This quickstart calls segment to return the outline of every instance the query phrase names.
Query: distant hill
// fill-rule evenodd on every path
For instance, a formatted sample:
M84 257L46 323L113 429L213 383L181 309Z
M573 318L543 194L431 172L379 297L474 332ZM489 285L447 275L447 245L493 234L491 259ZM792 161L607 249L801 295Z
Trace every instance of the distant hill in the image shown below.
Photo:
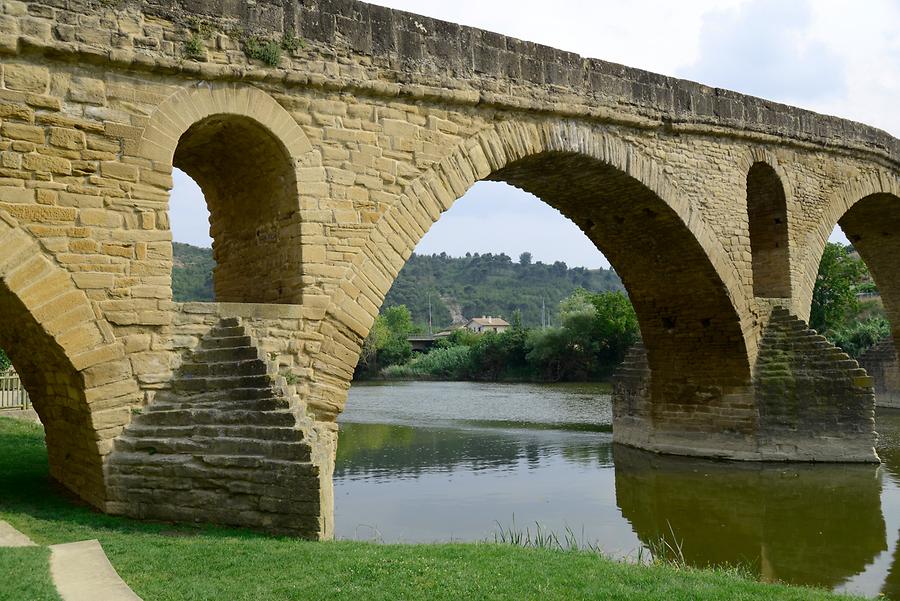
M215 264L211 248L200 248L187 244L175 242L173 246L173 269L172 278L173 294L175 302L196 301L213 301L215 297L212 282L212 271Z
M624 289L615 271L605 269L568 268L564 262L546 264L525 259L515 262L506 254L476 254L458 258L442 255L413 255L404 266L385 299L384 307L403 304L409 308L416 323L427 324L429 294L431 299L434 329L445 327L455 319L486 315L501 316L509 320L515 310L521 311L523 324L527 326L540 326L542 297L552 324L557 322L559 301L568 296L578 287L597 292Z
M489 254L456 258L442 255L413 255L401 271L385 300L384 307L403 304L409 308L416 323L427 324L429 295L431 302L434 328L439 329L458 319L484 315L501 316L509 320L515 310L521 311L524 326L538 326L541 322L542 297L550 320L554 324L558 316L558 302L580 287L592 291L624 290L615 271L604 269L568 268L564 262L549 264L530 261L530 255L515 262L506 254ZM190 300L213 301L212 272L214 262L211 249L175 242L174 248L173 289L175 300L181 302Z

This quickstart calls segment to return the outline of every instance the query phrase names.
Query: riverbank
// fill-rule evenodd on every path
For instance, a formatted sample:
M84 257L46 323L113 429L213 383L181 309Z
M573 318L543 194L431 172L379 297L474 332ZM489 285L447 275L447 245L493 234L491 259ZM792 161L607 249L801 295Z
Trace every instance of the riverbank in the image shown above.
M504 377L492 380L488 379L444 377L398 369L375 375L369 375L354 378L351 384L382 384L416 382L464 382L476 384L524 384L547 385L589 385L597 387L607 394L612 393L613 385L610 380L576 380L570 381L566 380L556 381L537 378L515 377ZM405 365L394 367L405 368Z
M286 599L590 599L739 599L846 600L850 598L815 589L763 584L726 570L700 570L669 565L640 566L609 560L595 553L522 548L509 545L477 544L385 545L355 542L314 543L219 528L154 524L107 516L71 501L49 484L43 433L38 425L0 417L0 516L42 545L98 538L121 577L146 601L181 601L187 599L273 600ZM46 586L50 576L43 556L34 553L20 562L16 549L0 549L0 566L18 566L3 573L16 575L15 585L0 581L0 601L28 598L38 601L56 599Z

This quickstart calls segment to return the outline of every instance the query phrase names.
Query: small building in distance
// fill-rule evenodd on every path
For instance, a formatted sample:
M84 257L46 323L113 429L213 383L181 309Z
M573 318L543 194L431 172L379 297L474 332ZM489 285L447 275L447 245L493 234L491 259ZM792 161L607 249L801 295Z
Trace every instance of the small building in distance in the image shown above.
M499 333L504 331L510 327L509 323L500 317L483 316L480 318L471 318L466 325L467 328L472 331L478 333L495 332Z

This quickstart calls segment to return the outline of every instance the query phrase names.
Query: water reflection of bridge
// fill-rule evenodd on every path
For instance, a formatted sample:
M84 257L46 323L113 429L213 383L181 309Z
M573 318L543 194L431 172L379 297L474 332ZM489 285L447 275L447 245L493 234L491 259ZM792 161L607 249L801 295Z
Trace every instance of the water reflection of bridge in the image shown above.
M887 547L885 524L881 510L881 482L876 467L863 465L771 464L748 465L654 455L617 446L615 452L617 503L644 544L661 537L672 540L672 531L682 547L685 558L693 565L722 564L751 565L764 579L832 587L863 571Z

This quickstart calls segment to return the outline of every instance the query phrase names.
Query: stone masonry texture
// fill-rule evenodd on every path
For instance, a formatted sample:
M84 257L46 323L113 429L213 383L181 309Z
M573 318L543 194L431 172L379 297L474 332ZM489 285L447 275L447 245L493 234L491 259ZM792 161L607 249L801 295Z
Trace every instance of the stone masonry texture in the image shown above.
M156 519L215 522L324 539L333 531L331 477L340 415L363 341L396 274L426 231L473 183L490 178L531 191L572 219L611 261L625 284L639 317L643 344L631 353L616 383L614 437L624 444L662 452L752 460L875 461L873 411L877 378L897 382L896 359L873 378L806 327L819 260L834 225L841 224L872 271L893 327L893 341L900 339L900 141L871 127L445 22L350 0L0 0L0 346L8 350L46 427L51 473L59 483L102 511ZM217 303L174 303L171 290L172 242L168 205L174 167L184 169L201 185L211 213Z

